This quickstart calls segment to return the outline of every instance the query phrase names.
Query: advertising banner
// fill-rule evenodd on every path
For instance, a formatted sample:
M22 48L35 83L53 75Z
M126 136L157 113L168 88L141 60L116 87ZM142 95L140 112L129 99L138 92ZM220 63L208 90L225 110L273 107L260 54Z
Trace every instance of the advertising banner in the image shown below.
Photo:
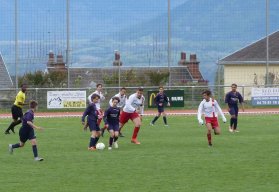
M47 108L52 109L73 108L85 108L86 106L86 91L48 91L47 94Z
M165 90L164 92L168 98L170 103L171 107L184 107L184 90ZM154 99L158 93L158 90L153 90L155 91L148 91L148 106L149 108L153 108L156 107L154 100ZM165 106L167 107L166 104Z
M279 105L279 88L252 88L251 98L253 107L254 106L263 105Z

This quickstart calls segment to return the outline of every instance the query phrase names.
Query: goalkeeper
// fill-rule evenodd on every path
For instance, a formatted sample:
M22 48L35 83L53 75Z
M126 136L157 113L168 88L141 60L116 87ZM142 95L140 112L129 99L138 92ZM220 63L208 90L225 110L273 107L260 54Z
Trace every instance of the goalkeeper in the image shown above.
M224 123L226 123L226 119L218 103L215 99L211 97L211 91L207 90L203 92L202 93L203 99L199 106L197 116L199 124L203 125L204 122L203 121L201 117L203 113L204 114L205 120L205 124L207 128L207 134L208 144L211 148L212 144L211 133L212 129L214 130L214 134L217 135L219 135L221 131L220 128L218 121L218 113L220 114Z

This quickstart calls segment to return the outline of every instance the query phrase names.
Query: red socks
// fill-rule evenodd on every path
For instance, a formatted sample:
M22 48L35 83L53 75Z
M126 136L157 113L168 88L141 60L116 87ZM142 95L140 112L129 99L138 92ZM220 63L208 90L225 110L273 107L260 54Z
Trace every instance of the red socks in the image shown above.
M133 134L132 139L136 139L139 131L140 129L140 127L135 127L134 130Z
M211 133L207 133L208 144L212 144L211 141Z

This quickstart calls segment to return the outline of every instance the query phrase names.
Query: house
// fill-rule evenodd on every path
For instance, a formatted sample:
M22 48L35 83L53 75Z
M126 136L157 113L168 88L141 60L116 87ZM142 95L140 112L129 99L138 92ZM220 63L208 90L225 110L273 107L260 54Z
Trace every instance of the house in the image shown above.
M69 68L70 80L70 87L91 87L96 85L96 83L101 83L106 84L106 86L118 86L118 78L119 72L121 77L121 84L125 84L131 86L139 86L138 83L140 82L142 86L150 86L154 85L150 77L150 73L163 75L170 73L170 82L172 86L185 85L192 83L196 84L199 83L204 85L208 83L203 77L199 69L199 62L197 58L196 54L190 54L189 60L186 59L186 53L182 52L180 61L179 61L177 66L173 66L169 68L166 66L155 66L145 67L147 66L130 67L123 65L123 63L120 59L120 53L116 51L115 55L115 59L112 63L112 67L108 67L100 66L99 68L83 67L76 67L78 68L71 67ZM57 71L68 72L62 55L58 53L56 61L54 54L51 50L48 55L47 69L49 72L53 71ZM139 81L135 81L136 78Z
M266 77L267 67L268 65L268 85L279 84L279 30L269 35L269 47L268 45L269 53L269 57L268 64L267 66L266 42L266 37L259 40L221 59L218 64L223 66L224 72L224 85L229 86L233 83L240 85L244 85L248 87L243 90L245 99L250 101L251 93L251 88L266 85ZM224 91L226 92L230 90L228 86Z
M105 85L104 79L108 77L114 77L114 86L117 85L119 71L122 78L125 74L133 72L134 77L142 80L143 83L142 86L150 86L154 85L150 79L148 74L152 73L160 73L165 74L170 72L170 82L172 86L185 85L191 83L195 83L206 84L208 83L203 77L199 69L199 62L197 58L196 54L191 54L189 60L186 60L186 53L181 52L181 60L179 61L177 66L171 66L170 69L166 66L155 66L145 67L147 66L131 67L125 66L120 59L120 55L117 51L112 67L88 68L81 68L83 67L75 68L70 68L71 87L90 87L97 83L104 83ZM79 84L74 85L77 81ZM121 81L122 83L126 83L122 80ZM134 84L133 84L135 86L139 86Z

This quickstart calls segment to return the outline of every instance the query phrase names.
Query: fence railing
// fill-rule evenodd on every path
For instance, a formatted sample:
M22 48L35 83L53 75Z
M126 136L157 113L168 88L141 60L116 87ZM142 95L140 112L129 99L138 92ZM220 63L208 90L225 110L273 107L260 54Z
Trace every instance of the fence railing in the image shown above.
M207 86L185 86L165 87L166 90L184 90L184 109L196 109L203 98L201 94L203 90L210 89L214 97L219 103L223 107L225 107L224 98L226 93L230 90L230 86L218 85ZM33 100L38 101L40 110L47 110L47 92L50 91L86 91L87 96L91 94L96 89L94 88L41 88L29 88L26 93L26 102ZM14 89L0 89L0 112L10 112L10 108L13 103L18 90ZM238 85L238 91L243 95L245 102L246 107L252 107L251 102L251 89L256 86ZM106 100L102 103L102 107L105 108L108 106L109 99L119 92L119 87L104 87L103 92L106 98ZM147 101L148 97L148 91L153 90L158 90L158 87L144 87L144 95ZM127 91L127 96L136 92L137 87L126 87ZM279 85L272 85L272 87L277 87L278 89ZM146 109L148 103L146 100L145 104ZM264 85L256 87L260 87L264 88Z

